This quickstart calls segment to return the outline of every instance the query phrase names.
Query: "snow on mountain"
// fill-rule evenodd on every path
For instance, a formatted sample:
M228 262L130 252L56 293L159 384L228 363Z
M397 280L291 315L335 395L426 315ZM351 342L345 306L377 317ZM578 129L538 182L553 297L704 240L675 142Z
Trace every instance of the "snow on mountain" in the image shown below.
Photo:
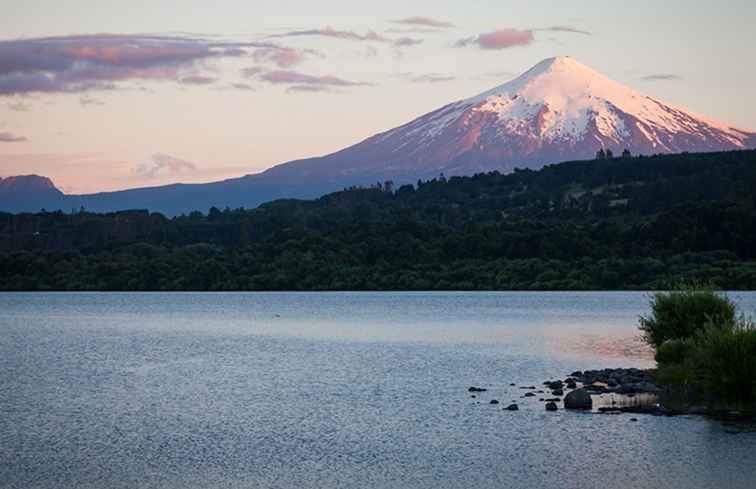
M359 175L381 178L436 176L440 171L449 174L465 174L494 169L506 171L518 166L536 168L558 161L591 158L601 148L611 149L616 153L628 148L633 154L644 154L742 149L756 146L756 133L736 128L657 100L616 82L567 56L545 59L516 79L471 98L455 102L394 129L370 138L354 146L325 157L289 163L269 170L270 175L301 175L341 178Z
M146 208L173 215L211 207L254 207L266 201L281 198L312 198L352 185L370 185L377 181L392 180L398 184L445 175L465 175L494 170L507 172L516 167L539 168L547 164L570 160L593 158L599 149L606 148L617 154L627 148L634 154L717 151L756 148L756 133L732 127L649 97L616 82L568 57L559 57L544 60L516 79L471 98L452 103L399 127L369 138L355 145L329 155L284 163L261 173L209 184L175 185L75 196L64 196L47 180L36 176L0 180L0 210L72 209L82 206L94 211Z

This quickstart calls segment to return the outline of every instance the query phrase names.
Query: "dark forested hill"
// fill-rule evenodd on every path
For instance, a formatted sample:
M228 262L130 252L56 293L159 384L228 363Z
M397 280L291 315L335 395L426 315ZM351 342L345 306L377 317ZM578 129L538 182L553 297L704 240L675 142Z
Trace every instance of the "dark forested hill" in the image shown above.
M724 288L756 289L756 151L690 154L561 163L537 171L519 170L507 175L492 173L427 181L394 189L390 182L333 193L313 201L279 200L252 210L211 209L207 215L199 212L170 219L144 210L106 214L76 213L0 214L0 288L7 290L144 290L501 289L661 289L681 280L705 281Z

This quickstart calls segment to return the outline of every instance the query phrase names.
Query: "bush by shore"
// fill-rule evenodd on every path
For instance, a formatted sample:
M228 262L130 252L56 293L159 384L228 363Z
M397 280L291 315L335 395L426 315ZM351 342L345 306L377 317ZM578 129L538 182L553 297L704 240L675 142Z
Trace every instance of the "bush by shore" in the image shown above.
M710 290L694 288L654 294L651 303L651 315L640 318L640 327L646 341L655 349L659 380L664 383L688 387L708 399L713 399L751 402L756 400L756 327L752 321L742 316L738 316L735 304L725 295Z

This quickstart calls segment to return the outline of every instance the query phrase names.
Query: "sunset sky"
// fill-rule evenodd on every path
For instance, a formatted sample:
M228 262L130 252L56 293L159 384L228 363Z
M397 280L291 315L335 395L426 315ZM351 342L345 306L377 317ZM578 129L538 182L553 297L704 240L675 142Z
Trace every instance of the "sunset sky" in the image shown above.
M742 128L756 129L756 68L754 64L756 5L752 0L712 1L559 2L469 1L438 0L362 2L347 1L191 0L116 2L89 0L0 0L0 176L35 173L48 176L67 193L84 193L178 182L203 182L254 173L289 160L332 152L455 100L468 97L511 79L546 57L566 55L643 92Z

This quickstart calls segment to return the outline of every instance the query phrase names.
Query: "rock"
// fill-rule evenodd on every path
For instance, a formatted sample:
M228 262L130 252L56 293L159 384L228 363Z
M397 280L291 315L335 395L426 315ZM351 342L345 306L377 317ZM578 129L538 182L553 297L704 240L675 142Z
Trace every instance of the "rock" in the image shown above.
M478 396L474 395L469 396L474 399L477 398L477 397Z
M516 384L515 383L511 383L508 385L512 386L516 386Z
M566 409L592 409L592 400L590 394L584 389L576 389L567 394L567 395L564 399L564 405Z
M495 399L494 399L490 401L490 404L494 405L498 405L499 403L499 401Z
M518 405L516 404L512 404L503 409L510 411L518 411L519 409Z
M622 413L622 411L617 409L618 408L610 407L599 407L598 412L606 414L618 414Z
M583 376L583 372L581 371L575 371L570 374L570 377L581 377Z
M557 411L558 409L558 407L556 403L552 402L548 402L545 406L546 411Z
M576 381L572 379L568 379L565 385L568 389L575 389L577 388L577 384Z
M535 394L532 392L529 392L525 393L523 397L535 397Z
M552 391L552 395L557 396L563 396L564 394L564 393L563 389L559 388L561 389L555 389Z
M564 385L562 381L560 380L556 380L558 381L550 381L544 382L544 386L545 384L550 390L562 389Z
M636 418L630 418L630 421L633 422L638 422L638 419Z
M634 385L637 392L653 393L657 393L661 392L661 389L653 383L648 381L640 382Z
M546 402L561 402L561 399L559 398L553 398L549 399L545 399Z
M478 393L487 391L488 390L484 388L474 387L470 387L468 390L468 392L478 392Z

